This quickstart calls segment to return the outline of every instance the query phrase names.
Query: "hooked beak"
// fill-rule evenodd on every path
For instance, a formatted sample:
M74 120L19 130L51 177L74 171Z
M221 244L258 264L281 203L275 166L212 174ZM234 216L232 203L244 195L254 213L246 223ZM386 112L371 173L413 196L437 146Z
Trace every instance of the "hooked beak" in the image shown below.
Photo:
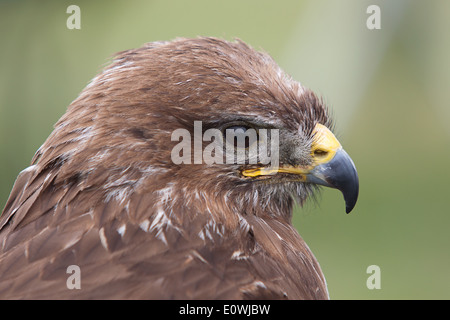
M326 186L340 190L343 194L346 205L346 213L351 212L357 201L359 190L359 181L357 172L354 163L344 149L340 148L329 162L323 163L317 166L306 175L308 182Z
M343 194L346 205L346 213L351 212L357 201L359 190L359 178L353 161L330 130L321 124L317 124L313 132L314 138L311 149L312 164L308 166L281 166L277 168L260 168L243 170L242 175L249 177L253 177L271 175L275 173L287 173L297 175L300 181L317 184L340 190Z

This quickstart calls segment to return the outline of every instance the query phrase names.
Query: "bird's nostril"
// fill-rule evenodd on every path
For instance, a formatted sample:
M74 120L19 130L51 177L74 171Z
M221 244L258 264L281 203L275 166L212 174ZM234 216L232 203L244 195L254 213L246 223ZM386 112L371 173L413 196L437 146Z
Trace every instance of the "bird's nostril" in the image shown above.
M314 152L314 156L317 158L322 158L327 156L328 155L328 151L327 151L320 149L316 149Z

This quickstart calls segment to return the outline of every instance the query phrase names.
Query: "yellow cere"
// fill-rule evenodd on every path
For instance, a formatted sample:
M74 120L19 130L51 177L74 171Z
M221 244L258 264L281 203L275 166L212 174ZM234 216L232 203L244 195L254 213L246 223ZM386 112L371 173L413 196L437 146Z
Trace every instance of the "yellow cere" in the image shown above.
M334 157L336 153L342 146L332 132L328 128L321 124L317 124L313 131L314 136L314 140L311 147L311 154L314 160L313 166L320 164L329 162Z

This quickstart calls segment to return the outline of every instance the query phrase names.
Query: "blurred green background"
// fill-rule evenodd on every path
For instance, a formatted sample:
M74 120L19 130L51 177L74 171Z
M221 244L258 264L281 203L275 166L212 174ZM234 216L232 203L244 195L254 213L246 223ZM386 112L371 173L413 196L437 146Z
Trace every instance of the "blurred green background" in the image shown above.
M325 189L317 203L311 202L295 212L294 223L318 259L326 276L332 299L450 299L450 196L449 192L450 170L450 0L410 0L382 1L378 0L212 1L70 1L0 1L0 207L4 205L17 174L28 166L33 155L52 130L52 126L84 87L109 60L115 52L140 46L146 42L172 39L177 37L215 36L230 40L237 37L257 48L265 50L294 78L322 95L331 107L335 116L337 136L355 162L360 176L360 198L354 211L346 216L342 196L335 190ZM75 4L81 8L81 30L70 30L66 28L67 6ZM368 30L366 9L371 3L381 7L381 30ZM366 285L368 265L378 265L381 269L381 289L369 290Z

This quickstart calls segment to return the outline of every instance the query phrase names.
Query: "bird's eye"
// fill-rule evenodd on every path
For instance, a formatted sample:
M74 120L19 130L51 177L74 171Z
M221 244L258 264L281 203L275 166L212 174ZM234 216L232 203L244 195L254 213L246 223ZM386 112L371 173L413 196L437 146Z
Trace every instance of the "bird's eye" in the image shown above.
M248 130L252 128L249 127L244 125L234 125L226 128L226 130L230 130L236 133L236 134L240 134L244 133Z
M245 125L234 125L227 127L224 131L224 135L227 142L228 143L240 149L246 149L253 145L258 139L258 135L257 131L253 128L249 126Z

